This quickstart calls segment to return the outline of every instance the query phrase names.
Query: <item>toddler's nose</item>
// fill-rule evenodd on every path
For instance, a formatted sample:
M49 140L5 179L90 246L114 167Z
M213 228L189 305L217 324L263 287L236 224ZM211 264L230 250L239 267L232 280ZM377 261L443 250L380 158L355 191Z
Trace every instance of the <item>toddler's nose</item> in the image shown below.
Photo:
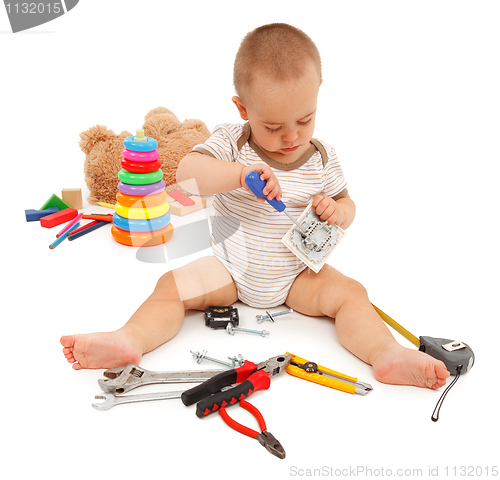
M295 129L291 129L284 132L282 139L287 142L292 142L296 140L298 138L298 134L296 130Z

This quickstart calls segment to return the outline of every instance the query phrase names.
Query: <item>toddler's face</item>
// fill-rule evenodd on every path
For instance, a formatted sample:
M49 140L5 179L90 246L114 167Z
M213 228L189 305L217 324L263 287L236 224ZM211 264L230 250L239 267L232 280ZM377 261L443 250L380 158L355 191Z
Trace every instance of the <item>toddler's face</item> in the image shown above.
M283 82L277 82L264 78L257 79L252 86L244 105L238 97L233 98L242 118L249 121L251 128L253 141L271 158L281 163L291 163L298 159L309 148L314 129L316 114L318 90L320 85L319 76L315 69L311 68L303 77L298 80Z

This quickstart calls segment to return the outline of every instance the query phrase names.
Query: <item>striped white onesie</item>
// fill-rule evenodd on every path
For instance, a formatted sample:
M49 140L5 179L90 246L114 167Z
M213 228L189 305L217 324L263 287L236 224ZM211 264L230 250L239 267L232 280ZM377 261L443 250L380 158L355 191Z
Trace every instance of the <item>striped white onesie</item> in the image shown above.
M212 225L212 247L214 254L229 271L237 287L239 299L250 307L269 308L283 304L295 279L307 266L281 243L281 239L292 225L290 219L283 213L279 213L267 203L259 203L250 191L240 188L232 191L215 195L214 204L215 215ZM193 151L210 155L223 161L238 162L246 166L256 163L267 163L278 178L282 191L282 199L291 215L297 219L313 198L319 194L338 199L347 194L345 178L333 147L313 139L309 150L299 159L291 164L283 165L271 159L252 141L249 123L243 124L224 124L217 126L209 139L205 143L195 146Z

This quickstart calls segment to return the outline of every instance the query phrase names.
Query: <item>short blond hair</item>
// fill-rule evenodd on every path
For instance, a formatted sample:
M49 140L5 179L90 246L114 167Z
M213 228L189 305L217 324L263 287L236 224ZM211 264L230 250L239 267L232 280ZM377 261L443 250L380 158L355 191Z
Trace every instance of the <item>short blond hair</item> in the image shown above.
M245 95L253 84L256 76L263 75L273 80L280 81L297 79L301 77L312 64L316 68L321 82L321 60L319 52L316 46L309 36L299 29L284 23L274 23L259 27L247 34L242 41L235 58L233 76L233 83L237 94L241 97Z

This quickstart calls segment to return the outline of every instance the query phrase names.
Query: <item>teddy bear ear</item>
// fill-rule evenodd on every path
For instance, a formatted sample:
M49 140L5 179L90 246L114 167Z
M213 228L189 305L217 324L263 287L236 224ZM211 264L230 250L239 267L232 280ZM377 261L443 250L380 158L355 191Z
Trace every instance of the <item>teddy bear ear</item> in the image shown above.
M84 132L80 133L80 138L79 145L81 149L85 154L89 154L90 152L96 144L117 137L117 135L111 130L107 129L107 127L102 125L97 125L92 127Z
M156 139L160 142L173 132L179 129L180 122L174 114L170 113L159 113L148 117L143 124L143 128L146 135Z
M195 130L201 134L206 136L207 138L210 136L210 132L208 128L205 123L201 120L197 119L188 119L181 123L182 124L181 128L185 130Z
M155 115L162 114L167 114L175 116L172 111L164 107L159 106L154 109L153 109L147 113L145 117L145 121L146 121L151 117Z

